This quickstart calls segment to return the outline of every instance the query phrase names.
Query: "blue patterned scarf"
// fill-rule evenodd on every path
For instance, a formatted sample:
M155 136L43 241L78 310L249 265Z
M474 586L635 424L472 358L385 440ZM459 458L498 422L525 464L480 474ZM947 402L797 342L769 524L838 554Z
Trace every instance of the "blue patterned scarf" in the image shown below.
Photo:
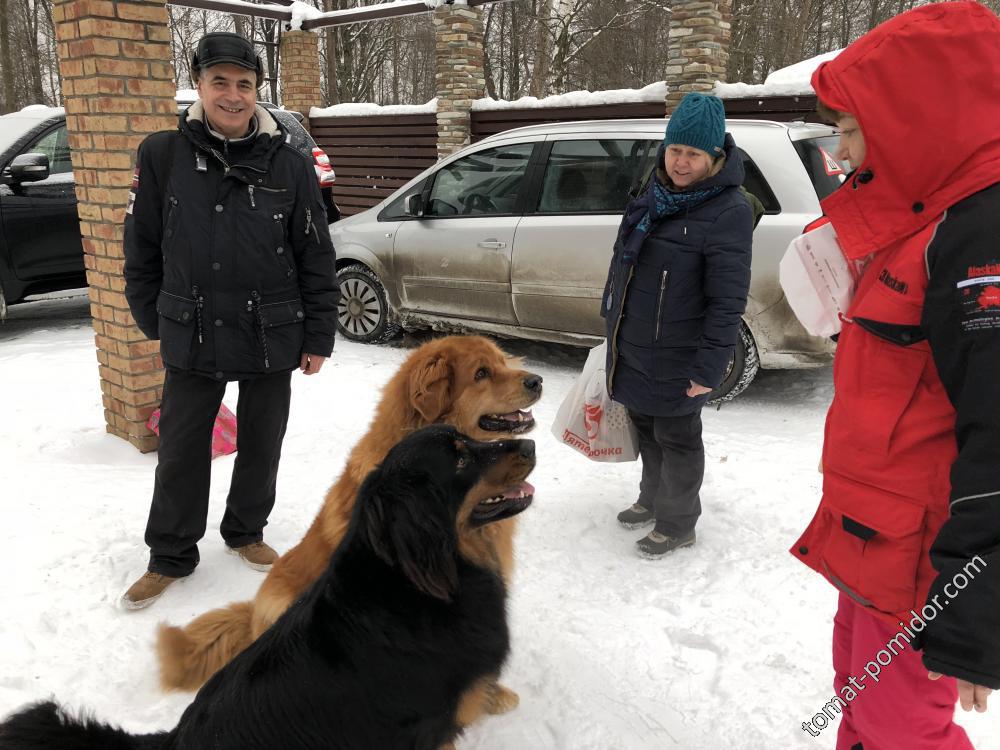
M623 243L623 251L622 258L627 265L635 265L643 245L653 226L666 218L699 205L724 190L726 186L717 186L680 192L670 191L660 180L655 172L648 189L628 206L620 235Z

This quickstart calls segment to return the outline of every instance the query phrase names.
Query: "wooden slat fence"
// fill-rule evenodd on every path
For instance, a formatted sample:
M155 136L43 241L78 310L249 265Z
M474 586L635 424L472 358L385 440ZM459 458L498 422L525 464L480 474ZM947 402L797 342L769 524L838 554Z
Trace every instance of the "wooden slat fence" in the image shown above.
M311 118L311 131L314 138L329 156L337 175L334 197L346 217L375 205L437 160L437 135L436 114L428 113L412 115L383 115ZM571 107L472 111L471 115L472 141L477 142L491 135L522 126L568 121L649 118L664 117L664 106L660 101ZM765 119L781 121L815 120L815 96L784 96L724 100L728 117L739 119Z
M312 136L329 157L337 177L332 193L344 216L353 215L375 205L437 160L437 127L435 113L408 115L386 115L310 118L310 128Z

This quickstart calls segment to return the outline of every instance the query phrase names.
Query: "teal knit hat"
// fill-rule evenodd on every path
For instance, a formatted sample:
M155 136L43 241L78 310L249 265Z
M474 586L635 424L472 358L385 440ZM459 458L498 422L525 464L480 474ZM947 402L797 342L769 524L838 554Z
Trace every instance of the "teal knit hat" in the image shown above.
M687 94L669 118L664 141L665 145L677 144L696 148L706 152L713 158L723 153L725 134L725 114L723 102L717 97L696 92Z

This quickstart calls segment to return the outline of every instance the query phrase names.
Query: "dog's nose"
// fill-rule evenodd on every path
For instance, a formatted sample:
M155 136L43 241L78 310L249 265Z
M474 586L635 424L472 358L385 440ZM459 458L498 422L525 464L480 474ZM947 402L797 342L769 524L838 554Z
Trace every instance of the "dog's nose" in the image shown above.
M529 439L519 440L518 452L521 457L527 459L532 459L535 455L535 442Z
M540 375L531 375L524 378L523 382L526 389L533 392L537 392L541 391L543 379Z

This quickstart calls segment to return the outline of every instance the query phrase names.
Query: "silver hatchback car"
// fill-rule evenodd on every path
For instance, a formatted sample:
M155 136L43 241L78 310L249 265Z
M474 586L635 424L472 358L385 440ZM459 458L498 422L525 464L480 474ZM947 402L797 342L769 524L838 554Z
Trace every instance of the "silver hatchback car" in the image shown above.
M385 341L402 328L484 332L496 335L589 346L597 345L605 335L600 306L612 249L624 207L649 179L665 128L664 118L560 123L525 127L493 135L438 162L376 206L331 225L341 288L340 331L348 339L374 343ZM759 366L767 368L810 367L830 362L833 343L808 335L791 313L778 282L778 262L791 240L822 213L818 202L843 181L843 167L833 159L837 137L832 129L823 125L732 119L726 123L741 152L746 168L745 187L762 201L766 211L754 233L751 289L740 342L724 383L712 399L731 399L750 383Z

